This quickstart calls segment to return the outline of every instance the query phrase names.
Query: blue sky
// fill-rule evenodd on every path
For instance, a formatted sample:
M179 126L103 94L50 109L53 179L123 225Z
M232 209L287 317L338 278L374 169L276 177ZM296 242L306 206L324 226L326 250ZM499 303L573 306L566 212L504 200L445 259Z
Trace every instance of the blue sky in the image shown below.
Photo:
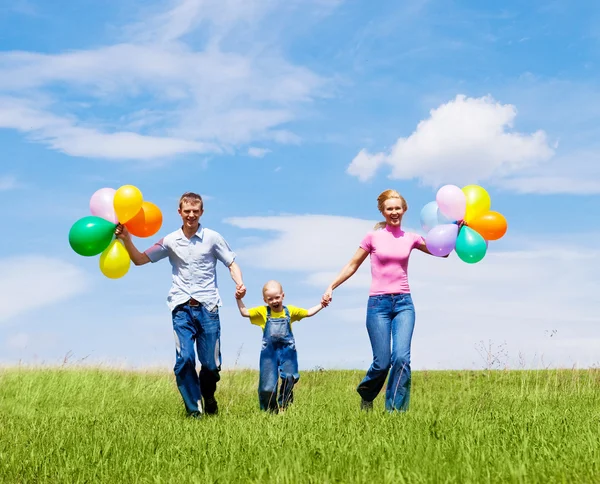
M282 281L288 303L311 307L355 250L364 233L379 219L375 199L384 188L397 188L409 201L404 227L419 232L419 212L442 184L481 184L491 194L492 208L504 214L510 226L505 238L491 243L484 261L469 266L453 255L443 260L415 253L408 270L417 311L412 360L415 368L479 368L491 363L513 367L591 366L600 364L599 235L600 154L599 7L593 2L504 2L499 6L464 1L354 2L339 0L184 0L145 2L131 0L45 2L18 0L0 6L0 214L3 235L0 262L0 364L55 364L68 361L133 367L173 365L174 348L166 295L171 282L168 262L133 269L120 280L108 280L98 271L98 257L84 258L71 251L66 237L73 222L89 213L89 197L100 188L134 184L164 212L162 236L178 227L177 200L183 191L194 190L206 196L203 224L222 233L236 252L248 290L246 305L261 304L260 288L268 278ZM366 263L356 276L336 291L332 306L295 326L301 367L366 368L371 358L364 322L370 274ZM224 367L257 367L261 331L238 315L227 270L219 268ZM135 240L141 250L149 246L157 237Z

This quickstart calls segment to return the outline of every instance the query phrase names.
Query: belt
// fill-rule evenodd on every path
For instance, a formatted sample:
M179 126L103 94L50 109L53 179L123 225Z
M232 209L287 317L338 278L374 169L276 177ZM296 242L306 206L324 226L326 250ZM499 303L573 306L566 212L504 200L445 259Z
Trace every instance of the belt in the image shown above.
M201 305L201 303L193 298L191 298L184 304L188 304L191 307L197 307Z

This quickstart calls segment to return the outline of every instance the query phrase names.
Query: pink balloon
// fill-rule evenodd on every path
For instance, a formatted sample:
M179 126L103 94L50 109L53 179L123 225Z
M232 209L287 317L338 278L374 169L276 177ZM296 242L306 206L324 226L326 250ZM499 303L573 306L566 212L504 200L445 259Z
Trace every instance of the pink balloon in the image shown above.
M458 232L458 225L454 224L442 224L431 229L426 236L426 246L431 254L442 257L448 255L455 248Z
M439 189L436 195L436 201L440 210L444 216L450 219L459 221L464 219L466 208L466 199L465 195L461 189L454 185L445 185Z
M118 222L113 205L113 201L116 190L111 188L103 188L96 191L92 196L90 200L90 210L93 216L97 216L116 224Z

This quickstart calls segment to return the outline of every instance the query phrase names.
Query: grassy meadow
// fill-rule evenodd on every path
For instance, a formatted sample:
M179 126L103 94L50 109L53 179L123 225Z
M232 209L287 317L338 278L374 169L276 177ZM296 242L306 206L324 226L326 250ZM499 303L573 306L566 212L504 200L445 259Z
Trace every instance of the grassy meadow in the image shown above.
M582 483L600 482L600 370L480 371L414 372L410 412L390 415L384 412L382 395L376 400L373 413L360 412L355 388L364 371L306 371L302 373L292 408L280 415L259 413L256 392L258 373L251 371L223 372L217 395L221 414L199 420L187 419L171 372L133 372L75 367L71 368L18 368L0 369L0 483L54 482L59 483L101 482L122 483L170 482L185 483L289 482L312 483L420 483L549 482Z

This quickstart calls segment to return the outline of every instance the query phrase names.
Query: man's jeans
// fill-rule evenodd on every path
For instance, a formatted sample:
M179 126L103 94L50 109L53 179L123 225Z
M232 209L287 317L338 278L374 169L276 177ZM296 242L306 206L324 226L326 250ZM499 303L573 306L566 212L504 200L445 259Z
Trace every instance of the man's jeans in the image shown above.
M203 304L192 308L188 303L175 308L172 313L173 325L176 347L176 362L174 368L177 385L188 413L203 412L202 399L209 400L213 398L220 375L221 356L220 351L220 324L218 308L211 312ZM200 375L196 370L196 355L194 344L196 345L199 360L201 364Z
M367 312L367 328L371 343L373 354L373 362L362 382L358 386L357 390L363 399L369 401L374 400L382 388L388 373L390 373L386 391L385 408L389 411L399 410L403 411L407 410L409 404L411 380L410 357L411 342L415 321L415 312L413 302L410 294L386 294L369 297Z

